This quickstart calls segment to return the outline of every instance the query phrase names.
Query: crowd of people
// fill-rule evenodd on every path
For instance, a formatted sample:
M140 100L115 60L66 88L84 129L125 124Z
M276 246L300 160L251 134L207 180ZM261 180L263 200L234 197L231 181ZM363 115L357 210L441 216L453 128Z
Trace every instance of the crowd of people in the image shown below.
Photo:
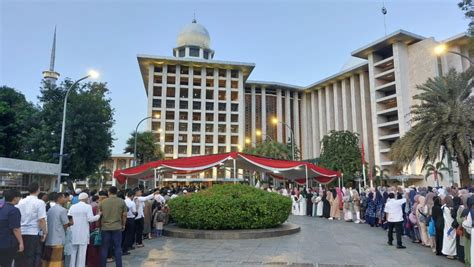
M119 190L112 185L107 191L93 191L77 189L71 194L64 192L52 192L48 194L41 192L38 183L33 183L28 186L28 193L22 196L18 190L12 189L3 191L3 199L0 203L0 267L9 266L33 267L42 266L90 267L99 266L106 266L107 262L115 262L115 266L122 266L122 256L130 255L130 251L144 246L143 239L160 238L163 234L163 226L168 223L170 210L166 202L170 199L189 192L195 192L197 188L164 187L160 189L146 190L142 187L137 187L133 189Z
M433 254L461 261L471 267L471 242L470 238L474 212L474 188L463 189L455 186L434 188L430 187L389 187L367 188L360 191L353 188L330 188L296 189L290 190L285 188L273 189L266 189L291 197L293 202L292 215L304 215L325 218L329 220L343 220L347 222L362 223L388 231L388 245L392 245L393 240L392 233L395 228L397 236L397 248L405 248L402 243L402 236L409 238L413 243L417 243L432 250Z

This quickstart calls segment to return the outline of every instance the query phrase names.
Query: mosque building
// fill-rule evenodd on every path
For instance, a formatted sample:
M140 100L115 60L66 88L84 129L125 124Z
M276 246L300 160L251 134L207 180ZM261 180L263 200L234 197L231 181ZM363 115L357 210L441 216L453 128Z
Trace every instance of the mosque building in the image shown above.
M449 46L449 50L468 56L468 35L461 34L440 42L401 29L352 52L350 59L338 73L306 86L293 85L270 81L256 81L248 79L256 65L252 63L216 60L209 33L204 26L194 20L179 32L176 46L173 50L173 56L138 55L138 62L148 100L148 115L153 117L148 124L148 129L154 132L167 158L172 158L237 151L248 145L254 145L265 140L274 140L280 142L294 142L301 152L302 159L311 159L319 157L321 150L320 141L330 130L347 130L359 133L360 145L364 145L366 162L388 170L394 164L389 157L390 146L410 129L410 108L415 102L413 96L419 92L416 86L429 78L445 73L452 67L461 72L469 67L469 61L451 53L439 56L432 52L440 43ZM228 177L231 173L224 170L214 169L193 177L198 180L204 180ZM421 166L417 162L405 168L406 178L420 178ZM187 179L173 176L166 179Z

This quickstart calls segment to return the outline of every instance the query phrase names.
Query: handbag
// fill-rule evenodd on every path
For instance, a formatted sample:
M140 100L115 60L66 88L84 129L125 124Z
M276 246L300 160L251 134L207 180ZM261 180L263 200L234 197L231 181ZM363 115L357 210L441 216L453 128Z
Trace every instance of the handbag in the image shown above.
M431 218L431 220L429 222L428 228L428 232L430 236L435 236L436 234L435 224L433 218Z
M100 229L97 229L93 231L90 236L91 236L92 244L95 246L101 246L102 244L102 238Z

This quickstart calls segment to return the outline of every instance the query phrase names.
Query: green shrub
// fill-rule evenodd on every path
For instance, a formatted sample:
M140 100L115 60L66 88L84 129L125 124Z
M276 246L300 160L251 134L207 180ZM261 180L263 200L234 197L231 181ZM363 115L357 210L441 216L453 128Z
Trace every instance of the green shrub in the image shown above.
M196 193L178 197L170 200L169 205L172 217L180 227L199 229L256 229L276 227L286 221L291 211L292 202L290 198L282 196L276 193L268 192L245 185L235 184L228 184L224 185L214 185L212 188Z

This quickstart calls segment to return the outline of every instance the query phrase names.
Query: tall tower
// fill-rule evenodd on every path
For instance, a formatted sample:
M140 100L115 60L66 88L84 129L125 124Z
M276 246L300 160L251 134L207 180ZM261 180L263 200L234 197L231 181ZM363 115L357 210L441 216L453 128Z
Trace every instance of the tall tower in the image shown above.
M56 41L56 27L55 25L54 34L52 48L50 61L50 65L49 70L43 71L43 77L45 81L51 83L51 84L55 84L60 75L59 73L54 70L55 57Z

